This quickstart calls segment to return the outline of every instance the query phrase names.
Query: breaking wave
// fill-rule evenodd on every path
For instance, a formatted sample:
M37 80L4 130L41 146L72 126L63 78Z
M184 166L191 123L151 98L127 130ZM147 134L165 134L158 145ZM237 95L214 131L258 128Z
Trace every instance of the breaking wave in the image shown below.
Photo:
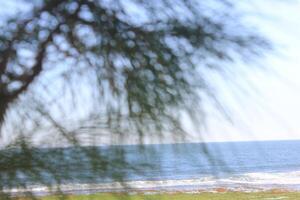
M209 176L197 179L172 180L138 181L116 182L108 183L82 184L68 184L60 185L61 190L66 193L72 193L83 194L99 192L136 192L140 191L145 192L168 192L177 191L190 192L215 191L219 188L222 188L226 190L241 191L258 191L274 189L295 190L300 190L300 171L295 171L291 172L286 172L248 173L223 177ZM52 189L49 187L36 185L32 185L23 190L19 188L7 189L7 191L14 193L19 193L31 191L33 193L42 195L51 193Z

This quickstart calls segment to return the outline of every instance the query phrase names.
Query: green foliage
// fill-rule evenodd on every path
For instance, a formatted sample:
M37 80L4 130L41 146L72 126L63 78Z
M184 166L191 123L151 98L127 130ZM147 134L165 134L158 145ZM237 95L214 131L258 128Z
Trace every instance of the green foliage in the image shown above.
M97 199L106 200L113 200L117 199L128 200L154 200L159 199L166 200L170 199L179 200L205 200L209 199L218 200L230 200L234 199L239 200L246 200L253 199L257 200L268 199L285 199L294 200L299 199L299 193L297 192L271 191L265 192L234 192L214 193L210 193L188 194L176 193L178 194L151 194L147 195L141 194L134 195L120 194L99 194L87 195L67 196L66 199L69 200L99 200ZM56 200L60 197L56 197L47 197L41 199L43 200Z
M51 0L42 1L23 1L31 8L2 22L0 38L0 124L2 135L11 135L12 141L0 152L1 188L28 187L27 183L18 176L20 172L33 182L51 186L48 180L54 180L59 185L64 178L76 175L67 172L74 167L63 154L61 148L55 152L37 153L30 143L40 132L48 132L47 141L59 145L60 139L55 139L53 131L60 134L64 145L74 145L86 158L91 170L100 176L109 175L116 180L122 180L122 173L111 173L116 169L128 165L124 152L118 151L112 156L102 156L101 152L85 150L77 136L78 131L86 135L108 133L113 137L117 135L120 140L135 134L142 144L145 134L157 134L170 133L184 137L185 133L182 124L182 115L189 115L197 125L201 122L201 106L202 92L214 97L205 77L205 71L210 69L226 71L224 63L232 62L242 59L250 60L270 46L265 40L236 19L234 7L230 2L219 0L211 1L175 0L152 1L136 0L127 1ZM57 165L51 160L60 160L67 164L57 170ZM65 116L73 116L72 122L64 122ZM47 174L48 179L44 180L43 173Z

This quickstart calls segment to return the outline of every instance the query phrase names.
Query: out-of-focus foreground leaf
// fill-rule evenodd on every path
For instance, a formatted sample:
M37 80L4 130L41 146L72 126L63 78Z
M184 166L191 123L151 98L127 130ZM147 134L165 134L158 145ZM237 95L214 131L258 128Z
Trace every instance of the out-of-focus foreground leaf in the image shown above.
M4 190L17 187L25 188L33 184L40 184L48 186L59 185L65 180L76 178L76 166L71 162L86 158L82 162L99 178L108 176L116 180L122 180L125 176L120 169L125 166L131 167L121 149L105 154L96 149L88 149L82 146L82 140L90 140L89 145L95 145L102 140L109 138L110 143L121 143L123 139L130 140L130 136L142 144L144 138L154 135L163 137L164 133L171 133L172 136L181 138L186 135L182 122L182 116L188 117L198 125L202 123L202 95L210 96L212 101L216 100L211 87L207 82L206 71L215 69L221 73L227 72L227 65L243 59L250 61L270 46L267 41L240 21L238 12L230 1L220 0L205 1L189 0L130 0L126 1L52 0L42 1L23 1L25 11L1 20L0 47L0 124L3 143L0 160L0 189ZM75 147L69 154L61 148L40 150L36 144L59 147L70 145ZM86 178L96 177L87 173Z

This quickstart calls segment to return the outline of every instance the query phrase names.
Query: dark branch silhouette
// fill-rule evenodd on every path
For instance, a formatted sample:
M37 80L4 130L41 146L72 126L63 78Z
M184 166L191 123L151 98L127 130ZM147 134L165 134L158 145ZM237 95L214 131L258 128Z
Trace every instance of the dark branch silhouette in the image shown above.
M124 137L136 133L141 141L145 134L170 132L176 135L185 135L181 120L182 113L186 113L197 123L204 123L198 120L201 110L201 94L205 93L215 99L211 87L206 81L205 70L218 70L222 73L227 70L225 63L232 63L243 58L250 61L270 47L266 40L237 19L238 14L231 2L219 0L209 2L188 0L162 1L135 0L129 1L115 1L110 5L101 1L77 0L45 0L38 3L23 2L31 5L30 12L24 12L6 20L0 35L0 127L8 123L10 119L19 117L18 112L28 109L23 115L30 124L30 134L39 130L46 130L50 127L67 139L67 143L78 147L89 159L94 172L101 168L100 176L106 173L116 179L121 179L122 175L114 172L114 166L128 165L121 151L112 154L120 154L111 160L106 157L101 157L101 152L86 150L75 135L80 132L86 135L92 134L93 130L108 132L112 135L116 133ZM59 184L67 176L74 177L74 170L63 175L55 171L55 167L66 170L71 164L62 155L64 151L60 149L39 152L31 146L25 133L26 129L20 128L21 136L1 151L0 165L1 173L8 174L9 180L2 176L0 180L2 189L20 186L26 188L27 184L18 179L17 170L39 183L51 186L42 176L43 170ZM95 105L87 118L78 120L76 127L66 125L53 115L53 105L57 106L66 93L63 88L68 88L74 99L80 101L74 103L74 111L84 106L78 97L86 95L78 89L83 86L94 93L98 98L90 97L90 105ZM50 94L44 99L41 94L51 87L64 93L53 100ZM57 73L63 82L60 86L54 79L47 82L45 76ZM52 156L65 162L64 166L51 165ZM8 112L18 111L8 117ZM218 4L222 9L215 8L214 4ZM90 83L82 83L87 78ZM61 113L67 115L72 113L65 113L60 109Z

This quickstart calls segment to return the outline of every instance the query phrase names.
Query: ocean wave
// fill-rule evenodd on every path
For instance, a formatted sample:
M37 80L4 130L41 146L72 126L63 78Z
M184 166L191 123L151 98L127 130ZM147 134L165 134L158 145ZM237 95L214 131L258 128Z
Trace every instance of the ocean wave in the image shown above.
M178 180L159 180L151 181L147 180L105 183L85 184L66 184L60 185L60 189L64 192L69 193L85 193L102 192L145 191L196 191L213 191L217 188L224 188L230 190L249 191L279 189L300 190L300 171L295 171L291 172L272 172L264 173L260 172L254 173L247 173L223 177L209 176L201 178ZM37 185L31 185L26 188L19 188L5 189L6 192L17 193L27 192L30 191L36 194L48 194L55 190L56 187L49 187Z

